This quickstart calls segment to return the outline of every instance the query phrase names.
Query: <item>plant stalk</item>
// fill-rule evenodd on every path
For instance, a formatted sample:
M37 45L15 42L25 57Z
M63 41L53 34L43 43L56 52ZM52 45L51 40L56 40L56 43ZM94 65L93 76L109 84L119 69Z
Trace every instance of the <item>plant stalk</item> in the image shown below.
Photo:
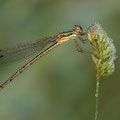
M98 108L99 96L99 81L100 79L97 75L96 87L96 91L95 95L96 99L96 105L95 116L95 120L98 120Z

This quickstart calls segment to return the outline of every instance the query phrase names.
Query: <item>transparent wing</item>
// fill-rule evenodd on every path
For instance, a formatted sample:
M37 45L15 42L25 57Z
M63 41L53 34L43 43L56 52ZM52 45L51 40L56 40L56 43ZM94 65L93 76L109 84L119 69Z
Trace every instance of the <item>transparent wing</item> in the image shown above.
M10 48L0 49L0 63L9 63L17 61L23 59L27 58L27 57L32 55L35 54L39 53L40 51L48 45L55 42L57 37L58 36L52 36L50 37L44 38L40 40L38 40L34 42L23 44L15 46Z

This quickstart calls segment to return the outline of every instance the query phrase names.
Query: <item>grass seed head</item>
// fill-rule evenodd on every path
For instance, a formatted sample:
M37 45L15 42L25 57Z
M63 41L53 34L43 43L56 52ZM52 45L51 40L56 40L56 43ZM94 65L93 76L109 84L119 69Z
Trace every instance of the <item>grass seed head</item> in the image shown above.
M96 23L94 24L89 27L87 32L88 38L90 41L93 51L92 58L96 66L97 74L95 75L100 78L105 77L113 73L115 67L114 62L114 61L116 58L116 49L113 43L113 40L112 39L108 37L106 33L98 23Z

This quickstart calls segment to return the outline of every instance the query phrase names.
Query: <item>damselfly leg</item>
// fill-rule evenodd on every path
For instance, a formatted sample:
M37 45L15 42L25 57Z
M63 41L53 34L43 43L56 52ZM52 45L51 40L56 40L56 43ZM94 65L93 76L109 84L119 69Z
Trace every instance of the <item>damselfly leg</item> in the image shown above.
M78 52L85 53L86 55L86 51L85 51L81 48L77 42L77 41L78 40L74 39L75 46Z

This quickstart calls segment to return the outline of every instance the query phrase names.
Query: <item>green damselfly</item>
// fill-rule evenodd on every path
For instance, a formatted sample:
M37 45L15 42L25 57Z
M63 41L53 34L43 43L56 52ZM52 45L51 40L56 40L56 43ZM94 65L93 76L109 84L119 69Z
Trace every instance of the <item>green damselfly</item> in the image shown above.
M75 25L73 30L67 31L62 32L57 34L57 35L41 39L31 43L27 44L20 45L10 48L0 49L0 62L9 62L7 61L13 62L22 58L24 58L28 56L36 51L36 49L40 51L40 53L38 54L32 59L22 67L9 78L4 83L0 85L0 90L1 90L15 78L27 68L40 58L53 49L62 44L68 41L73 40L74 40L77 51L85 53L80 47L77 42L76 39L77 38L83 42L81 43L85 43L86 40L84 40L80 37L87 34L85 32L84 34L82 27L78 25ZM48 44L49 46L49 47L42 51L41 51L44 48L47 46ZM18 56L19 53L19 58Z

